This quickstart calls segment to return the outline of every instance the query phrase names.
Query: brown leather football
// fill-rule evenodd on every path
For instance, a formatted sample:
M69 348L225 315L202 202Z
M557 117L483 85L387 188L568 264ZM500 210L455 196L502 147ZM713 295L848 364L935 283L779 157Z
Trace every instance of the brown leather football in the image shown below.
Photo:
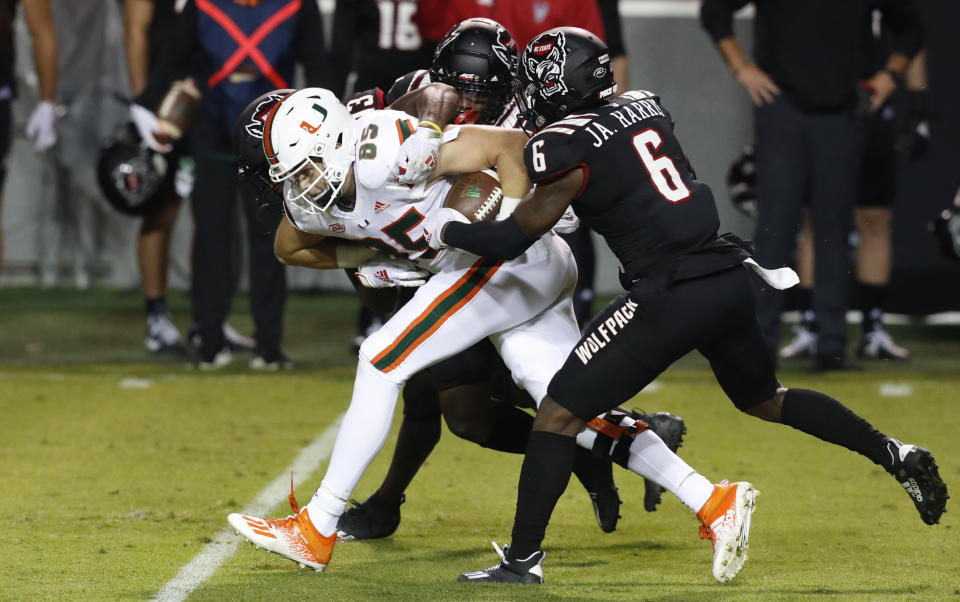
M499 181L488 172L476 172L460 175L448 193L443 206L455 209L467 217L471 222L486 221L492 221L498 214L503 196Z
M192 79L174 81L169 90L162 100L156 112L158 123L157 141L163 144L172 143L180 139L190 127L201 100L201 94L194 84Z

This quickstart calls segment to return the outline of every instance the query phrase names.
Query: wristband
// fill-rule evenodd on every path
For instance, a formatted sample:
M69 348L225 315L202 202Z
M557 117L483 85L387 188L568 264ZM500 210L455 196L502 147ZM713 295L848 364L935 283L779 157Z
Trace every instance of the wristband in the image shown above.
M442 133L442 128L440 128L440 126L433 122L424 120L419 122L418 127L424 125L428 125L426 126L431 127L434 129L438 132Z
M359 245L341 242L336 245L335 249L337 268L356 268L378 253L375 250Z

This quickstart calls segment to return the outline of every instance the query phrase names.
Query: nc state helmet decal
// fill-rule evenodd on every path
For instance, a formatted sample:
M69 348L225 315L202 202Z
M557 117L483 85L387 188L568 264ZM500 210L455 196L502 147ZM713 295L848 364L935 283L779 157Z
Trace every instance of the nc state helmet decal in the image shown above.
M565 42L564 32L558 32L554 34L546 34L539 36L531 43L530 52L526 59L525 69L531 80L539 82L540 94L546 97L569 92L563 77L563 73L566 59Z
M270 95L260 103L257 106L245 127L247 133L256 138L264 138L264 127L270 112L276 104L284 98L287 94L276 93Z

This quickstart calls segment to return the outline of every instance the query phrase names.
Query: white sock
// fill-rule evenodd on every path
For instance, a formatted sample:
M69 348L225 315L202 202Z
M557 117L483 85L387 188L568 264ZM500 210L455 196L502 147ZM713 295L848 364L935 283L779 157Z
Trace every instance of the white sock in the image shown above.
M344 512L347 501L364 472L383 445L389 433L400 386L389 380L366 360L360 359L358 366L351 402L341 424L324 479L307 506L312 524L322 536L334 534L340 515Z
M667 447L654 431L647 429L637 435L630 447L628 466L631 471L658 484L678 497L682 503L695 512L700 509L713 492L714 486L709 480L701 475ZM591 450L598 433L589 428L577 435L577 445ZM624 425L633 424L633 419L624 418Z
M701 508L713 491L713 484L691 467L667 447L665 443L652 430L647 429L637 435L630 447L630 456L628 463L631 470L657 483L678 497L682 503L695 512Z

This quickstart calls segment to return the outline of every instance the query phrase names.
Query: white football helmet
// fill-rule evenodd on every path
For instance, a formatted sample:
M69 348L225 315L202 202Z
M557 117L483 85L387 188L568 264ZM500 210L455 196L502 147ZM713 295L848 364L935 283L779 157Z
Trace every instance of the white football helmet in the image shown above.
M320 88L306 88L290 94L279 102L268 117L265 125L264 150L270 163L269 174L272 181L284 184L285 200L308 212L316 214L327 210L338 197L354 160L355 142L359 132L354 119L331 91Z

